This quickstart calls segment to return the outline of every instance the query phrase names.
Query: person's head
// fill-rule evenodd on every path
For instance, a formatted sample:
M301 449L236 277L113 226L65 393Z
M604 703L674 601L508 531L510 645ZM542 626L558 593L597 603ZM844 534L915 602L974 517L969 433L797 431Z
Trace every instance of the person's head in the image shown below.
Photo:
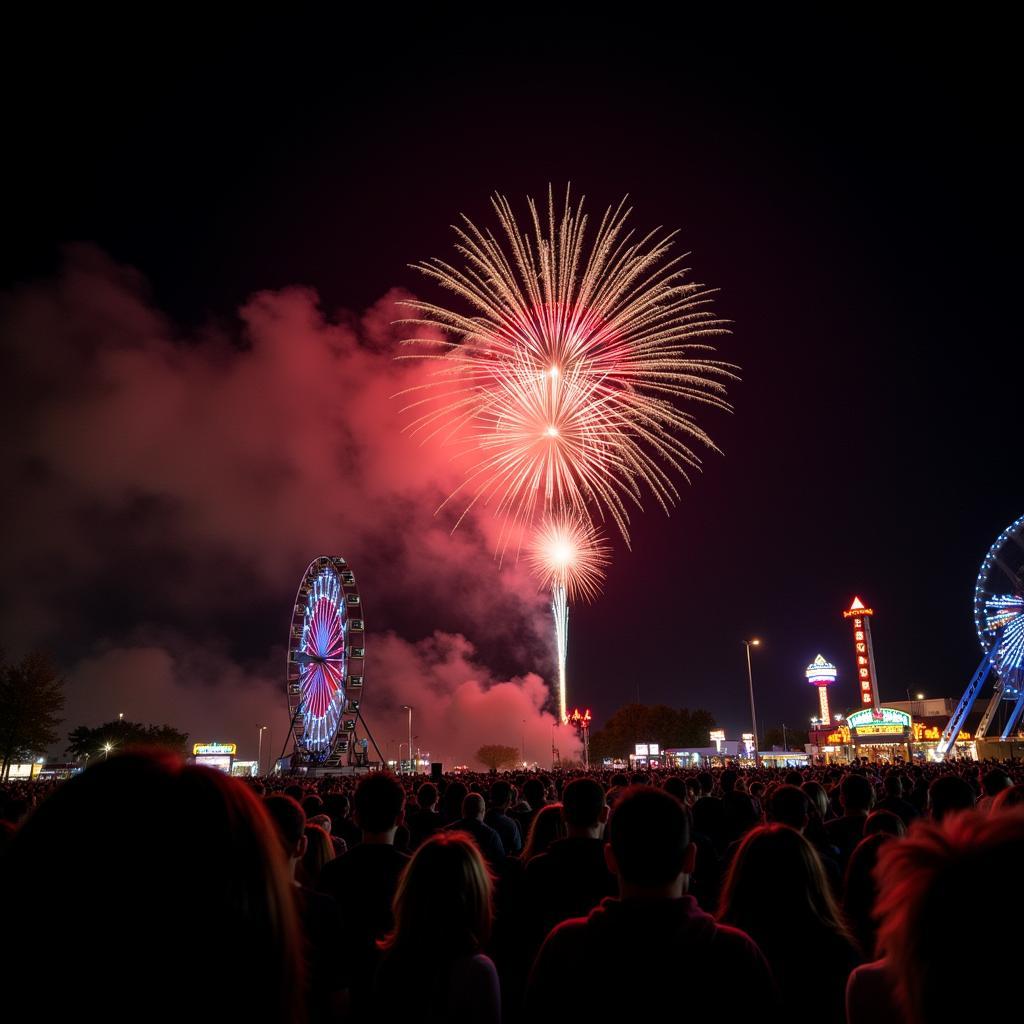
M308 820L317 814L322 812L324 807L324 803L321 797L316 794L309 794L302 801L302 807Z
M973 808L975 803L974 792L968 783L958 775L946 774L932 781L928 789L928 804L931 817L940 823L947 815Z
M332 832L337 832L339 826L349 818L351 811L351 801L346 793L331 792L325 798L324 803L325 811L330 815L332 822Z
M6 926L19 940L6 950L4 967L19 979L18 990L9 992L5 1010L17 1020L22 994L34 1001L46 980L46 1016L67 1021L81 1015L83 1006L108 1019L125 1020L159 993L161 1017L187 1019L200 1004L220 1016L287 1021L302 1019L302 947L290 875L280 841L260 801L242 781L203 767L187 766L168 752L137 750L96 763L52 792L21 826L5 856L0 878L0 901ZM180 971L182 951L195 947L197 921L230 921L233 941L223 944L216 957L191 957L188 972ZM52 985L52 965L37 953L56 934L78 933L85 927L89 936L60 967L61 985ZM100 979L109 977L116 964L116 1005L100 1007ZM138 914L153 923L140 940Z
M615 806L608 825L608 841L605 847L606 862L610 871L618 877L621 894L646 891L654 895L682 894L694 866L696 849L690 841L690 817L679 801L662 791L648 786L629 787Z
M789 826L801 832L808 824L810 813L810 802L806 793L796 786L785 784L777 788L770 797L768 807L768 816L771 821Z
M461 813L462 803L469 790L465 783L457 780L450 783L444 791L442 799L442 812L445 819L453 821L459 817Z
M881 832L875 832L861 840L854 849L847 865L843 885L843 913L863 953L871 960L875 954L877 923L874 919L874 910L877 899L878 887L874 872L879 852L885 843L893 840L893 835Z
M463 818L468 819L483 820L485 813L485 805L483 796L477 793L469 793L463 800L461 812Z
M492 922L492 878L474 840L461 833L441 831L428 838L416 851L402 873L393 902L395 925L393 931L377 944L382 950L423 960L450 959L479 952L488 941Z
M884 777L883 785L886 795L890 797L898 798L902 798L904 790L902 777L900 773L894 771L889 773Z
M840 785L840 804L847 815L866 815L874 804L874 790L869 780L862 775L850 772L842 778Z
M663 784L662 788L668 793L682 803L686 803L688 794L688 790L686 782L680 776L670 776Z
M1010 777L1004 769L1000 768L993 768L983 774L982 779L982 787L985 795L989 797L994 797L1005 789L1009 788L1012 784Z
M512 797L512 787L506 780L498 780L493 783L490 788L489 795L490 803L496 810L503 811L507 809Z
M814 932L825 930L845 935L820 858L811 843L798 832L786 825L773 824L759 827L748 833L734 855L724 882L718 915L722 921L747 931L760 945L772 947L793 941L796 934L808 940Z
M735 789L737 782L738 776L736 771L732 769L726 769L721 773L720 780L720 786L723 794L729 794Z
M552 843L566 837L566 830L562 814L562 806L559 802L543 806L533 817L521 857L522 862L526 863L533 857L545 852Z
M803 780L801 773L794 769L787 772L784 778L784 784L799 788Z
M377 772L363 778L356 789L354 804L356 820L363 832L363 842L369 837L393 837L398 825L402 822L405 794L403 787L393 776L385 772Z
M710 772L705 771L696 776L700 794L706 796L712 793L714 786L714 778Z
M418 806L423 810L432 811L436 808L439 798L437 789L435 785L428 782L421 785L417 791L416 797Z
M905 835L906 827L902 819L893 812L883 809L879 809L871 812L865 821L863 835L867 836L877 833L885 833L897 837Z
M571 781L565 788L562 795L562 815L565 822L568 836L590 833L599 838L601 828L609 815L603 788L598 782L589 778L579 778Z
M265 798L263 805L275 827L278 838L286 855L293 864L301 859L306 852L307 840L305 832L306 828L306 815L299 803L289 796L279 793Z
M812 812L818 819L823 820L829 817L829 799L826 790L818 781L809 780L801 784L800 788L809 799Z
M328 832L323 828L317 825L308 823L305 830L306 850L302 857L300 865L302 883L313 889L318 885L321 870L325 864L334 859L335 851Z
M879 946L889 963L891 976L911 1024L928 1024L941 1020L966 1020L977 1015L977 993L972 986L950 984L950 979L961 978L964 970L964 945L950 939L949 925L951 908L988 906L996 881L1014 878L1024 858L1024 809L986 815L971 812L949 816L941 822L917 822L902 840L886 843L879 854L876 875L878 883ZM987 915L984 942L990 950L1012 950L1018 942L1016 919L1010 914ZM995 1020L1016 1019L1020 1008L1012 1005L1017 998L1012 985L995 987L986 998L985 1016Z
M544 783L540 778L534 777L530 777L525 783L523 787L523 798L534 812L544 805L545 801L545 788Z

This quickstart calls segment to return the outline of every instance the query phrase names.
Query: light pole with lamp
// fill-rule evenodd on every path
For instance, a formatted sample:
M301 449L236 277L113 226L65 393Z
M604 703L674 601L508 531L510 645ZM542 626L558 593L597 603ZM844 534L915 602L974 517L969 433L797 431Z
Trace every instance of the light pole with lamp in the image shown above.
M262 774L262 733L268 727L265 725L258 725L258 747L257 770L257 774L258 776Z
M748 679L751 710L753 741L754 751L755 767L760 767L761 762L759 751L753 686L752 679L752 667L750 651L751 646L755 647L760 646L760 639L742 640L746 650L746 655L748 667Z
M410 705L402 705L400 709L408 711L408 752L410 763L410 773L412 773L412 712L415 708ZM399 758L400 763L401 765L401 758Z

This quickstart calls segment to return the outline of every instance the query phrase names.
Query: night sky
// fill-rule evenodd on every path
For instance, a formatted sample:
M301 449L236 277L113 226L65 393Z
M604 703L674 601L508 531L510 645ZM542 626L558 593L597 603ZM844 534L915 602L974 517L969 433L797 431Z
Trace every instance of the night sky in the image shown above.
M801 672L819 651L840 667L834 707L855 703L851 638L841 613L857 593L871 606L881 697L958 696L980 657L969 602L980 560L998 533L1024 512L1024 474L1020 471L1019 198L1012 144L1016 91L998 48L982 54L960 25L879 35L867 26L818 24L816 45L805 45L782 24L748 27L741 38L671 28L647 38L616 30L581 36L566 23L533 38L483 30L456 37L413 24L368 31L298 16L284 23L142 29L129 48L106 25L26 26L4 74L8 151L0 322L4 492L0 500L0 642L11 654L38 643L53 651L77 688L68 718L169 720L197 737L255 742L254 722L273 715L281 742L286 722L279 673L292 596L307 560L332 548L350 559L361 581L370 629L393 645L377 666L369 643L367 718L399 737L402 701L425 707L418 734L440 756L462 756L472 740L447 750L444 724L396 667L428 638L435 629L470 640L484 686L535 671L550 679L543 604L522 581L504 583L472 526L446 557L439 524L423 586L410 581L402 553L436 503L428 481L408 490L398 410L378 401L375 419L334 412L321 367L297 343L288 373L266 372L275 397L265 408L234 387L230 414L202 406L202 428L189 436L190 382L202 370L202 403L220 403L216 374L252 345L238 312L257 294L283 290L359 336L367 373L336 380L337 403L349 407L394 348L386 325L391 290L444 299L408 263L453 254L451 227L459 212L491 225L488 197L498 189L525 215L525 197L570 183L594 216L629 192L636 228L679 228L695 279L719 289L714 309L734 322L717 352L742 368L732 414L696 410L719 447L668 518L653 504L635 520L631 553L619 541L602 600L571 612L570 704L590 705L599 720L631 699L710 709L731 734L749 728L743 637L760 636L754 679L762 725L805 725L818 705ZM245 465L246 480L223 490L212 476L193 479L171 453L188 443L212 455L231 438L224 466ZM164 399L164 373L174 374L184 411L153 430L160 442L121 460L118 447ZM275 438L288 445L291 409L303 409L301 453L279 464ZM302 465L292 513L261 516L261 497L287 493ZM396 462L371 467L360 430L374 431ZM175 664L151 700L146 694L156 650ZM455 715L456 667L431 692ZM490 725L485 701L478 739L519 743ZM158 359L145 347L154 330L171 339ZM324 427L317 432L303 396L308 388ZM543 745L544 727L530 720L530 745ZM235 517L245 544L221 522ZM382 517L390 533L362 526Z

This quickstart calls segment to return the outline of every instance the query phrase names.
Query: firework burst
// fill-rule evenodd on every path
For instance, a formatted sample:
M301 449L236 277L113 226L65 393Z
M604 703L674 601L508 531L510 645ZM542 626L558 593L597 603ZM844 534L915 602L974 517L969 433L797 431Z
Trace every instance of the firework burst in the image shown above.
M414 417L406 428L427 438L440 436L471 459L465 480L444 502L466 499L459 521L475 504L490 505L507 526L501 542L547 515L565 513L612 519L629 545L629 506L640 508L646 491L667 511L679 496L671 474L687 478L701 463L691 444L717 451L712 439L679 402L695 402L729 410L724 381L735 379L734 367L701 354L714 349L704 339L728 332L709 307L712 291L687 280L682 255L667 259L675 232L661 235L659 228L638 239L625 227L630 209L608 207L589 243L582 198L573 208L567 188L564 209L556 216L553 192L549 187L546 224L533 200L528 200L532 230L519 228L508 200L498 193L491 199L503 233L502 242L464 217L456 248L465 263L461 269L437 258L413 266L462 299L468 313L416 299L405 302L420 314L400 322L428 328L435 336L409 338L405 344L420 346L413 357L438 360L433 380L406 392Z
M611 549L589 519L579 513L560 516L551 516L543 520L526 555L527 564L540 581L543 588L564 588L569 600L574 601L581 598L589 602L598 597L610 560Z

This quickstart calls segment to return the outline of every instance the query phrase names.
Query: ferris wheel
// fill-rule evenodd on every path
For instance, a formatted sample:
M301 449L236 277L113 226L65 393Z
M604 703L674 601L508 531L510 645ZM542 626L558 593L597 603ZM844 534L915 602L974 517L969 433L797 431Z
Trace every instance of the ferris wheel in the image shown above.
M336 556L321 556L308 565L296 594L289 636L286 682L288 704L295 744L294 765L331 767L360 760L355 728L360 718L365 657L363 611L355 577L344 558Z
M990 673L994 672L996 677L994 691L975 732L976 739L984 739L1002 700L1013 700L1013 707L1005 720L1000 739L1005 740L1011 735L1024 710L1024 516L1020 516L998 536L983 559L976 582L973 598L974 625L983 653L983 657L937 747L937 753L944 756L952 744Z

